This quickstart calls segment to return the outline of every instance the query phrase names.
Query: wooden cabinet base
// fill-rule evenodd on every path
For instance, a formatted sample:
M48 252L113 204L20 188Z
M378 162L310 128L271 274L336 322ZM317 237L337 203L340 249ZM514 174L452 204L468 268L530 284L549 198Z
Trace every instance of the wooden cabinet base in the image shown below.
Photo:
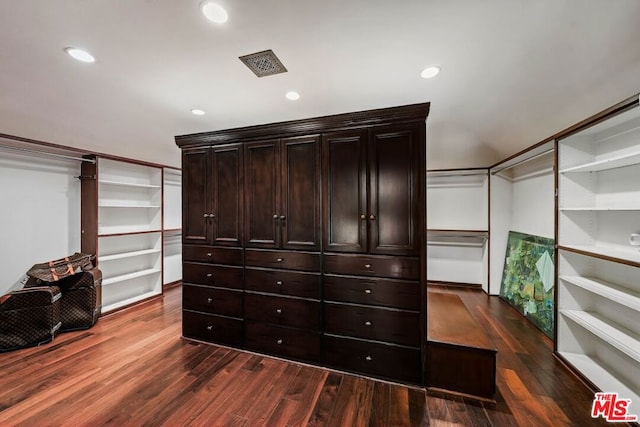
M427 386L442 390L455 392L492 401L496 391L496 350L482 349L462 346L454 344L427 341Z

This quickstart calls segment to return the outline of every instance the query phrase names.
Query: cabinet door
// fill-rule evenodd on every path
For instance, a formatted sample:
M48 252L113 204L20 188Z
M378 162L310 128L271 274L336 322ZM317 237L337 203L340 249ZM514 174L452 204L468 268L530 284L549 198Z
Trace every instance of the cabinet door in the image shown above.
M307 137L293 138L283 140L281 145L282 155L282 215L280 219L282 235L282 247L288 249L320 250L320 166L319 162L320 154L319 150L320 146L318 136Z
M183 177L182 189L183 217L183 242L188 243L206 243L210 241L210 236L211 230L209 218L210 211L209 200L210 189L209 182L209 149L202 149L190 151L188 150L183 151L182 161Z
M416 128L389 128L372 131L369 149L369 209L368 213L370 232L370 244L369 248L371 253L395 255L419 255L420 233L419 214L422 204L420 200L420 166L424 152L421 146L420 130Z
M346 252L366 252L367 248L366 191L366 147L367 135L366 131L351 131L326 134L322 137L323 160L323 222L324 226L323 237L323 249L327 251Z
M245 242L247 247L272 248L278 248L280 241L280 216L285 214L280 212L279 175L280 169L279 140L273 140L246 144L245 149L245 205L246 209L245 222Z
M243 153L242 144L232 144L212 148L212 174L211 178L212 192L212 216L209 220L212 226L212 244L227 246L242 246L242 240L243 184L242 186Z

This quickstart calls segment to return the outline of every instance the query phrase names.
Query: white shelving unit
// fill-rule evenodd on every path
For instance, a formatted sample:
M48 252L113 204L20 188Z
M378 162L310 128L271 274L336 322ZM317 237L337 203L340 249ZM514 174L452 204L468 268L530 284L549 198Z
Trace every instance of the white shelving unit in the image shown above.
M488 277L488 257L487 242L489 237L488 230L488 171L484 169L467 169L469 170L431 171L427 172L427 280L436 282L479 285L486 289Z
M631 413L640 413L640 252L629 245L629 234L640 232L640 117L640 108L636 107L558 142L559 158L558 191L558 236L559 252L557 352L577 370L603 391L619 393L621 398L632 399Z
M492 168L490 177L491 195L490 228L491 232L490 251L490 277L488 293L495 295L500 294L501 284L509 232L512 231L554 239L555 230L555 216L554 141L550 141L512 158Z
M182 182L181 170L168 168L164 168L163 177L164 200L163 215L163 249L164 257L163 284L170 284L182 280L182 235L181 231L182 217L181 180Z
M162 227L163 185L161 168L100 158L98 158L98 264L103 273L103 289L102 294L103 312L107 312L162 293L162 268L163 248Z

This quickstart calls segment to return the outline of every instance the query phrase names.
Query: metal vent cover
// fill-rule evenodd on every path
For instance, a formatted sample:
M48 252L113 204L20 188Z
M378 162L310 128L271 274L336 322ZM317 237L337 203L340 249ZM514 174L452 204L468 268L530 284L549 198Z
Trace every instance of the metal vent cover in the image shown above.
M267 50L238 57L258 78L286 72L288 71L277 57L271 49Z

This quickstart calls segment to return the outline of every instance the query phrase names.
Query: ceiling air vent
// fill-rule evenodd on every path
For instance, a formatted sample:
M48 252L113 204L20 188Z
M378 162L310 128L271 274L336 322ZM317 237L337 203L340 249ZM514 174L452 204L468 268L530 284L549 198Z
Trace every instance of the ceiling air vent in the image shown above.
M263 77L286 72L287 70L282 63L273 52L272 50L266 50L264 51L255 53L239 57L239 59L258 77Z

